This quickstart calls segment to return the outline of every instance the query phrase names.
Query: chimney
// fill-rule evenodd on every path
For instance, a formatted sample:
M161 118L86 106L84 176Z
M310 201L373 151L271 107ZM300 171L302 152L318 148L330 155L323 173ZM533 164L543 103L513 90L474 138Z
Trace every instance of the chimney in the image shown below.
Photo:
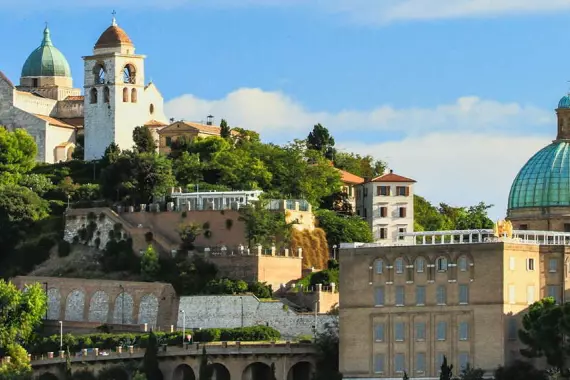
M390 170L390 174L393 174L393 170L391 168Z

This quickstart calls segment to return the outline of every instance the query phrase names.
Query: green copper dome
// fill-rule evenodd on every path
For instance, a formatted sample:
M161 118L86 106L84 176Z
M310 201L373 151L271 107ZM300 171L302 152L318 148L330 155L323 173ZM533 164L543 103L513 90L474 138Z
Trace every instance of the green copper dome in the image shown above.
M535 154L523 167L518 174L513 183L509 194L508 209L531 207L570 206L570 143L563 141L555 141Z
M44 31L44 36L41 45L31 53L25 62L22 70L21 77L48 77L52 76L65 77L71 77L71 72L69 64L64 56L52 43L49 29L46 27Z

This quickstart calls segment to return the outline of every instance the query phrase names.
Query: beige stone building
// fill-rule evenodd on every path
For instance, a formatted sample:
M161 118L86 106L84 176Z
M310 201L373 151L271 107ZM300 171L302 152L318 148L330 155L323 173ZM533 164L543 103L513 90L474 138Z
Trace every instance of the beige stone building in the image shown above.
M529 237L525 231L515 231L511 239L494 237L492 230L476 231L456 231L406 234L417 240L417 244L387 246L357 243L342 244L340 255L340 369L346 379L371 379L378 378L401 379L405 370L411 378L436 379L439 375L439 368L444 354L455 367L454 374L467 364L490 371L515 359L521 359L517 332L521 325L521 319L530 304L549 295L561 302L570 294L570 287L565 279L570 267L570 246L570 233L543 232L537 237ZM434 236L442 236L444 244L436 243Z

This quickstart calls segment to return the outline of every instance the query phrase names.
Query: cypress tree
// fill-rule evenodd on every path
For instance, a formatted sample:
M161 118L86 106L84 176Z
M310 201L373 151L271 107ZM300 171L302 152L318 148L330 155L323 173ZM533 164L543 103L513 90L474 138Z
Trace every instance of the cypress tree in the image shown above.
M158 357L158 343L155 333L151 330L149 336L148 343L143 360L143 371L145 375L147 380L162 380L163 378L162 373L159 368Z
M199 379L197 380L212 380L213 374L213 367L212 365L208 363L208 359L205 345L204 344L202 351L200 366L199 371Z

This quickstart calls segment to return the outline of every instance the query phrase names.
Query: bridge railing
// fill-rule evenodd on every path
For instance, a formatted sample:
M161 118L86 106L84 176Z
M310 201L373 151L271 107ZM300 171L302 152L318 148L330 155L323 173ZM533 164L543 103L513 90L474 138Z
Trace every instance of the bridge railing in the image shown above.
M180 355L200 355L204 346L209 354L227 355L239 353L275 353L292 352L296 351L305 352L310 352L314 350L312 343L293 343L289 341L281 342L239 342L186 343L182 346L173 346L161 345L159 348L159 356ZM106 350L95 348L89 348L83 349L79 352L71 354L70 361L110 360L129 357L142 357L146 349L136 346L128 346L126 347L117 347L112 350ZM32 366L37 365L47 365L64 361L66 360L66 351L61 351L57 352L50 352L40 355L29 355ZM10 357L4 357L2 361L10 361Z

